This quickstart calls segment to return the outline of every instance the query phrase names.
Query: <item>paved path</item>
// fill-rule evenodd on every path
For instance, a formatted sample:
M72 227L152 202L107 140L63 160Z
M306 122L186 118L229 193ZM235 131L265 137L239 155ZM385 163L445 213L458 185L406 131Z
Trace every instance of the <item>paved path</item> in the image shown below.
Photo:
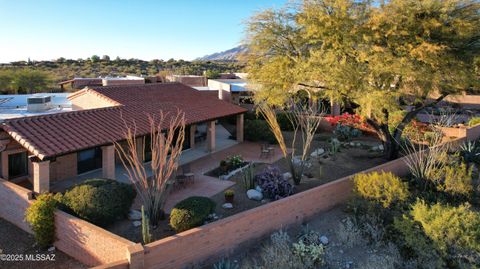
M206 172L210 171L219 166L220 161L225 159L230 156L237 155L241 155L245 161L249 161L267 163L272 163L282 158L283 156L279 147L275 145L274 155L267 158L260 158L260 144L248 142L244 142L203 157L190 163L191 170L195 175L195 183L184 188L179 189L172 192L167 199L165 207L167 212L170 212L175 204L180 201L191 196L202 196L211 197L235 184L234 182L227 180L220 180L220 179L204 175ZM139 209L142 204L138 196L133 207Z

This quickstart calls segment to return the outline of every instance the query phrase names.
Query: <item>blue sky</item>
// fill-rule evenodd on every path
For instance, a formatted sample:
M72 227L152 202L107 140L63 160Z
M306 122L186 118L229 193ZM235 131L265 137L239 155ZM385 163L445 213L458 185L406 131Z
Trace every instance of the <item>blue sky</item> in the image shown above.
M113 0L69 0L0 0L0 62L8 62L30 58L34 60L48 60L62 57L75 59L89 57L95 54L101 56L106 54L113 58L119 56L123 58L156 59L163 59L167 60L171 58L189 60L208 54L229 49L239 44L243 37L244 21L257 11L271 7L278 8L283 6L288 0L190 0L159 0L155 1Z

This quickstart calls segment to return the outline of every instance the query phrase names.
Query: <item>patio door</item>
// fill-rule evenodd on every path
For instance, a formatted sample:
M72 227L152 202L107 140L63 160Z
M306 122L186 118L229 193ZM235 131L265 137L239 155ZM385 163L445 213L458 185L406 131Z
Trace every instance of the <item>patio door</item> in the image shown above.
M8 155L8 173L9 179L11 179L19 177L28 175L28 162L27 151Z

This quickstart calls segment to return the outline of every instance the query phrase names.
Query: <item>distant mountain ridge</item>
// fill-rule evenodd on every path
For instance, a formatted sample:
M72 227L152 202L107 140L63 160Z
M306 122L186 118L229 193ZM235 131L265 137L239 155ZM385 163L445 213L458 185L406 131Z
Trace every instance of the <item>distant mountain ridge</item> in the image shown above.
M237 61L240 54L245 52L247 51L247 47L243 45L241 45L234 48L224 51L211 54L200 57L195 60L204 61Z

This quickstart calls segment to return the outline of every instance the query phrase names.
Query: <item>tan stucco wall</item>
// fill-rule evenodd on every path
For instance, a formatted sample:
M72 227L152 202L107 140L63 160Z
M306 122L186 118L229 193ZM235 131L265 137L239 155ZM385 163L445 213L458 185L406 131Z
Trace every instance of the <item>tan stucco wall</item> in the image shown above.
M72 109L74 110L91 109L107 107L111 107L112 103L107 100L95 95L91 93L83 93L85 94L78 95L71 99L72 105Z

